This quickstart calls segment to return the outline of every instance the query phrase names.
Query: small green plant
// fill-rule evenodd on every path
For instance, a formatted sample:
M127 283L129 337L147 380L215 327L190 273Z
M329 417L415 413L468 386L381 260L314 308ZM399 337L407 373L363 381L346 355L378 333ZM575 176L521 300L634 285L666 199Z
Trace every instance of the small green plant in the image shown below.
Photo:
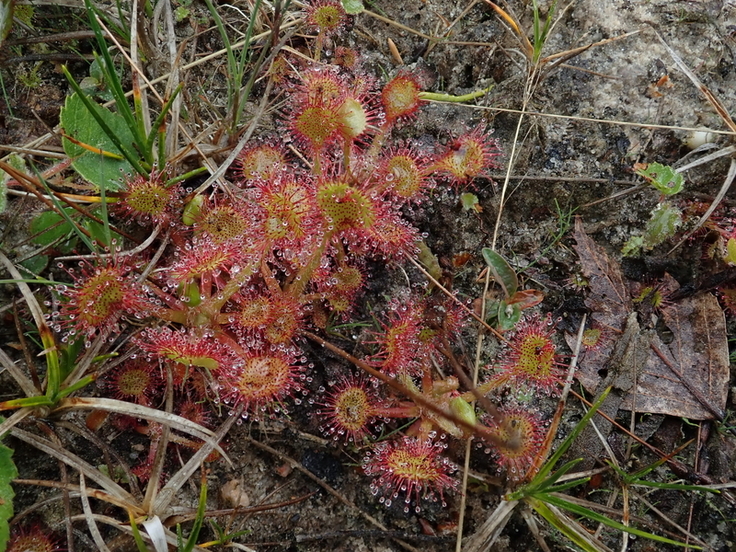
M557 1L554 0L550 6L543 24L537 0L533 0L532 4L533 12L533 32L532 53L531 57L533 64L539 63L543 48L547 41L552 24Z
M624 246L622 251L625 256L635 256L644 251L648 251L675 235L682 222L682 211L670 201L663 199L681 192L684 185L684 179L682 175L674 171L671 167L656 163L636 165L636 174L646 179L654 188L660 192L662 198L652 212L643 234L631 237Z
M163 104L159 115L152 121L141 97L138 74L134 70L132 75L134 108L130 107L116 66L108 49L97 13L90 1L86 0L85 5L90 25L95 35L101 55L97 60L97 66L104 82L115 100L117 114L98 104L87 94L66 69L62 68L75 93L68 98L61 114L61 124L65 131L64 140L65 150L77 172L95 184L103 193L107 190L118 191L123 187L122 175L134 172L147 177L155 165L164 166L166 162L165 142L166 130L165 119L182 87L180 85Z
M484 248L481 253L494 279L502 288L504 295L504 299L492 302L487 309L488 316L490 323L495 324L500 331L511 330L521 319L523 310L533 307L542 301L543 295L536 290L519 290L519 284L517 275L506 259L496 252L489 248Z
M630 535L648 539L657 543L699 549L703 547L661 536L618 521L597 511L600 506L595 503L570 497L565 492L590 481L589 475L576 477L569 472L583 459L573 459L557 467L559 462L601 406L610 392L610 388L602 393L600 397L549 458L537 471L531 470L527 472L520 486L506 494L495 515L488 521L503 526L512 511L520 506L525 506L533 510L577 547L587 552L600 552L605 549L580 521L585 520L603 525ZM686 491L717 492L710 488L676 483L661 483L646 481L644 477L668 459L664 458L630 474L616 466L609 464L623 486L658 488ZM489 539L479 542L487 536L481 531L467 543L467 549L474 551L491 547L500 531L497 526Z
M249 98L256 79L269 53L269 48L263 46L257 58L253 59L254 49L254 35L257 16L261 10L262 0L255 0L251 10L251 16L242 42L240 54L236 55L236 47L231 41L226 31L222 18L211 0L205 1L226 49L228 74L227 85L227 102L226 127L231 138L236 137L243 115L244 110ZM277 15L283 14L290 4L290 0L277 3ZM273 30L277 29L281 21L274 21Z

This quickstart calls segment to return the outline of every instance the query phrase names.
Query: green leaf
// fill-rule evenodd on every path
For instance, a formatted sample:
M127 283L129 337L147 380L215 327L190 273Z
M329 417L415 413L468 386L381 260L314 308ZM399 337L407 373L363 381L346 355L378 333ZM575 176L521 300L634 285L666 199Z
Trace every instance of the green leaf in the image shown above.
M518 281L516 273L506 260L498 253L489 248L482 248L482 254L493 275L495 280L501 285L507 298L511 297L518 290Z
M8 521L13 515L13 504L14 492L10 482L18 476L18 471L12 459L12 449L0 444L0 550L5 550L9 536L9 526ZM0 422L5 419L0 417Z
M460 197L462 205L463 211L471 211L469 210L477 211L476 207L479 203L478 197L472 193L463 193Z
M507 331L513 328L518 323L522 315L522 311L518 303L509 304L505 301L500 301L497 313L498 324L497 325L499 330L503 331Z
M646 179L659 191L665 195L673 195L680 192L683 188L684 180L683 176L679 173L675 172L671 167L657 163L650 163L645 168L637 170L636 173Z
M529 502L532 508L548 522L552 526L556 528L572 542L586 552L600 552L600 549L591 544L588 538L583 536L555 513L543 502L535 499L530 499Z
M344 9L347 14L355 15L360 13L364 11L364 6L362 0L341 0Z
M578 515L628 533L634 535L659 542L682 547L689 547L697 549L702 549L702 547L687 543L674 540L628 526L614 520L606 516L578 504L572 503L557 495L546 494L538 497L538 499Z
M506 500L519 500L535 496L543 490L554 484L565 472L573 467L577 460L571 460L565 464L550 476L550 474L556 464L569 448L585 427L589 422L608 395L611 389L610 387L603 391L598 399L560 445L554 453L540 469L534 478L527 485L508 495Z
M0 47L10 32L13 21L14 3L15 4L14 0L0 0Z
M72 160L73 167L81 176L99 188L111 191L118 191L124 188L122 176L135 173L133 166L126 160L108 157L94 153L64 138L63 143L65 152ZM122 153L100 125L76 92L68 98L60 113L60 122L66 134L85 144L116 155ZM97 104L91 103L97 114L124 145L132 147L134 138L124 118Z
M30 231L34 235L33 242L39 245L43 245L47 246L62 238L69 236L73 231L72 225L66 219L56 212L48 211L39 215L32 220L30 224Z
M723 260L728 264L732 266L736 266L736 239L732 238L729 238L726 245L726 254Z
M23 261L19 263L21 268L33 275L38 275L48 266L49 258L47 255L34 255L34 256Z
M203 480L201 488L198 507L193 526L186 544L183 549L183 552L190 552L194 549L205 518L206 508L207 488L206 481Z
M7 204L7 183L12 177L4 171L0 169L0 213L5 211ZM12 153L7 157L6 162L12 167L21 172L26 172L26 167L25 160L16 153ZM0 0L1 4L2 0Z
M644 238L641 236L632 236L624 245L622 249L622 255L628 257L632 257L637 255L641 252L644 247Z
M88 230L93 239L94 239L100 244L107 248L111 247L111 237L105 228L106 227L91 219L88 219L83 222L84 227Z
M442 269L436 256L426 244L423 240L417 243L419 250L418 260L426 269L429 274L436 280L442 280Z
M647 249L655 247L674 235L677 229L681 224L682 220L681 211L676 207L667 202L663 202L655 208L650 219L647 224L644 235L644 244Z

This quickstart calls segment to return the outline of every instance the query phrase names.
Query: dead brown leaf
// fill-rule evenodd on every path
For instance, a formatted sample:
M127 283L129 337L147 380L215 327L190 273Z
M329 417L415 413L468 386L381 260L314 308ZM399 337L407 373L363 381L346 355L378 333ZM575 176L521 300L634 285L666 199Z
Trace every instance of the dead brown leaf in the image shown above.
M663 343L659 335L654 334L650 345L651 353L644 368L639 375L636 392L628 395L622 404L622 408L639 412L660 413L697 420L722 419L727 399L729 376L729 363L725 316L716 298L707 292L681 300L662 309L662 315L667 326L673 334L673 340L668 344Z
M715 297L707 293L702 293L663 307L661 315L672 335L665 340L654 331L640 331L639 338L647 337L648 350L644 367L629 367L636 384L624 396L620 408L640 412L665 414L698 420L722 419L726 403L729 378L729 358L724 314ZM578 378L587 390L594 392L610 367L612 353L634 308L619 264L613 260L584 231L580 218L575 226L574 237L583 272L589 282L590 292L584 303L590 309L592 322L611 336L600 350L582 358L579 364ZM671 280L666 285L670 290L675 283ZM618 365L617 370L627 369Z
M578 254L582 270L589 283L590 292L585 300L585 305L590 311L591 326L600 329L604 336L598 349L589 353L580 361L577 373L578 379L587 391L594 392L601 380L601 376L625 327L627 319L633 308L631 300L619 264L609 258L603 249L599 246L585 233L581 219L576 218L574 236L577 244L575 248Z

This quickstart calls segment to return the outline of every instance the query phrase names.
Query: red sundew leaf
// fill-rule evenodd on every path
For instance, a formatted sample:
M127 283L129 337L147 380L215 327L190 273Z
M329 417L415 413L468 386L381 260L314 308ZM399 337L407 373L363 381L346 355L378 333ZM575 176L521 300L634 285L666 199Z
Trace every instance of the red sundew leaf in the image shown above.
M627 395L620 408L641 412L658 413L698 420L721 419L726 405L730 372L725 316L715 297L706 293L687 298L662 308L662 317L675 338L666 346L656 334L652 337L651 350L646 365L638 377L636 394Z

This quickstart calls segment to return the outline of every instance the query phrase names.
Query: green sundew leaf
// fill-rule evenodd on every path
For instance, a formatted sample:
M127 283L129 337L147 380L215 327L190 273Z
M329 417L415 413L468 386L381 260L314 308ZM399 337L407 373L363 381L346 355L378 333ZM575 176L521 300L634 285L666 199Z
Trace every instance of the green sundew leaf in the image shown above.
M463 193L460 197L462 205L463 211L477 210L476 207L479 202L478 198L475 194L469 193Z
M13 515L13 504L14 492L10 482L18 476L18 471L12 459L13 450L1 444L0 445L0 550L5 550L9 537L9 526L8 521ZM4 418L0 417L0 422L4 421Z
M506 260L501 255L489 248L482 248L482 254L495 279L503 287L507 299L515 294L518 289L518 281L516 273Z
M354 15L359 14L365 10L362 0L341 0L342 5L344 9L347 14Z
M124 187L122 176L136 172L126 159L116 159L92 152L64 138L63 143L65 152L72 160L73 168L84 178L99 188L103 188L109 191L119 191ZM66 134L85 144L117 155L121 153L76 93L68 97L60 115L60 122ZM125 120L120 116L93 102L95 111L122 143L132 147L134 138Z
M676 207L667 202L663 202L655 208L650 219L647 224L644 235L644 244L645 248L650 249L662 243L674 235L677 229L682 224L682 218L681 211Z
M650 163L645 168L637 170L635 173L650 181L653 186L664 195L673 195L680 192L683 188L684 182L684 178L681 174L674 171L671 167L657 163Z

